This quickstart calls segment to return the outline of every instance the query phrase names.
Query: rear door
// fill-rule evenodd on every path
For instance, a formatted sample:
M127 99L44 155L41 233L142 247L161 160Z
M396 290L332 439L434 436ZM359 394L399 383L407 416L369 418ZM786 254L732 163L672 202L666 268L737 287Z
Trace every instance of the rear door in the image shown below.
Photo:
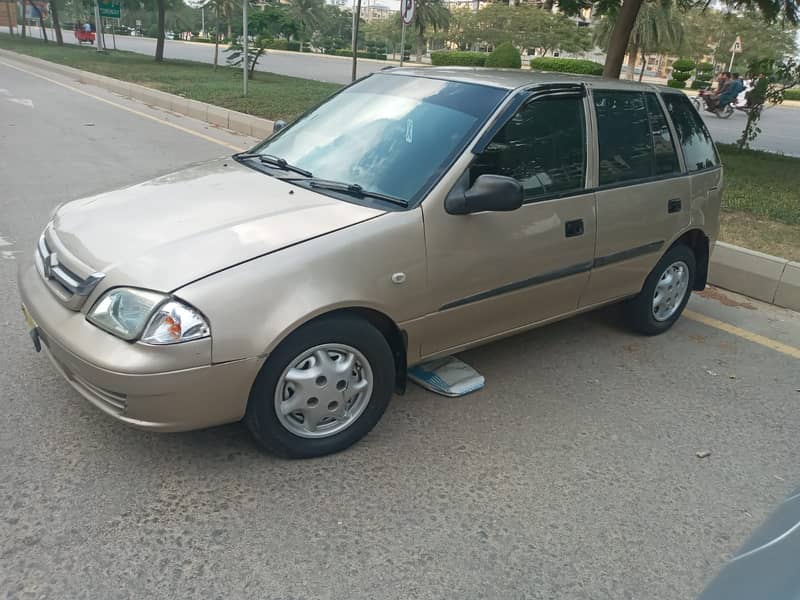
M719 158L710 135L702 119L683 93L668 92L661 95L672 121L679 142L683 152L685 165L690 177L693 219L704 231L712 243L717 239L719 225L719 212L721 201L723 176Z
M646 277L675 235L688 226L690 211L690 183L683 171L673 137L673 133L658 95L654 92L598 89L591 92L598 134L597 233L594 266L587 291L581 300L582 307L638 293Z

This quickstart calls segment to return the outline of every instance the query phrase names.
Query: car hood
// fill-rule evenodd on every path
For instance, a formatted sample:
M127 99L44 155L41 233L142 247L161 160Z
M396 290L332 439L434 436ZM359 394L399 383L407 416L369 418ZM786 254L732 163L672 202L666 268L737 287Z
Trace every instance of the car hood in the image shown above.
M162 291L170 291L210 274L262 255L372 218L384 212L333 198L290 184L228 159L201 164L133 186L68 203L57 211L52 224L52 231L66 250L82 263L106 274L104 286L125 285L139 286Z

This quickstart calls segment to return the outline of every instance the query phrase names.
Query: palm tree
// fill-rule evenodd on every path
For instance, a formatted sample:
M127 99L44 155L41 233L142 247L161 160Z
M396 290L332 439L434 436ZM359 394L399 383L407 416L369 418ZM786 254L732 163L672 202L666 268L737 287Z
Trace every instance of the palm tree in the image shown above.
M324 0L289 0L289 11L291 15L298 23L304 39L310 39L311 35L319 28L320 24L325 17L324 10Z
M417 33L417 46L416 50L417 58L417 62L421 62L422 54L425 47L425 31L432 28L435 32L448 27L450 18L450 11L441 0L417 0L416 5L413 24Z
M647 53L662 52L678 47L681 43L683 38L683 28L681 20L669 4L665 4L658 0L648 0L642 4L636 19L627 45L628 63L626 78L633 80L636 63L641 50L643 61L639 79L641 81L646 63ZM618 13L614 12L602 18L595 29L595 43L599 46L607 49L611 40L612 33L616 25Z

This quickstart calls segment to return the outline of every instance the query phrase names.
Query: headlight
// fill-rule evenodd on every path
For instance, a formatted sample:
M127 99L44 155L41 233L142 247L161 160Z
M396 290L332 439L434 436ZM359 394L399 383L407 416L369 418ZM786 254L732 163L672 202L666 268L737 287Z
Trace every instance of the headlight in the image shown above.
M132 341L141 337L143 342L151 344L172 344L207 337L210 333L210 328L201 314L195 309L179 301L159 293L131 288L117 288L109 291L96 303L86 317L89 321L99 327L125 340Z

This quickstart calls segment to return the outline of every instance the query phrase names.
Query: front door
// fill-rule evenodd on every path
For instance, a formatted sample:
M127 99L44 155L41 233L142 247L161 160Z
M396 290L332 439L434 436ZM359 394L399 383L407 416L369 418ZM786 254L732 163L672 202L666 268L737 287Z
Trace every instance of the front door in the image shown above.
M586 306L638 293L650 271L676 235L687 227L690 221L691 193L689 178L682 172L671 130L658 97L655 93L638 91L594 90L593 97L598 133L597 243L594 265L588 289L580 304Z
M426 356L481 340L575 310L587 283L592 263L595 240L594 194L587 190L587 121L586 99L582 90L541 95L527 103L506 123L482 154L476 156L464 177L468 186L482 173L515 177L525 189L525 205L513 212L486 212L468 215L449 215L440 201L423 204L430 288L437 301L437 310L427 321L422 342L422 354Z

